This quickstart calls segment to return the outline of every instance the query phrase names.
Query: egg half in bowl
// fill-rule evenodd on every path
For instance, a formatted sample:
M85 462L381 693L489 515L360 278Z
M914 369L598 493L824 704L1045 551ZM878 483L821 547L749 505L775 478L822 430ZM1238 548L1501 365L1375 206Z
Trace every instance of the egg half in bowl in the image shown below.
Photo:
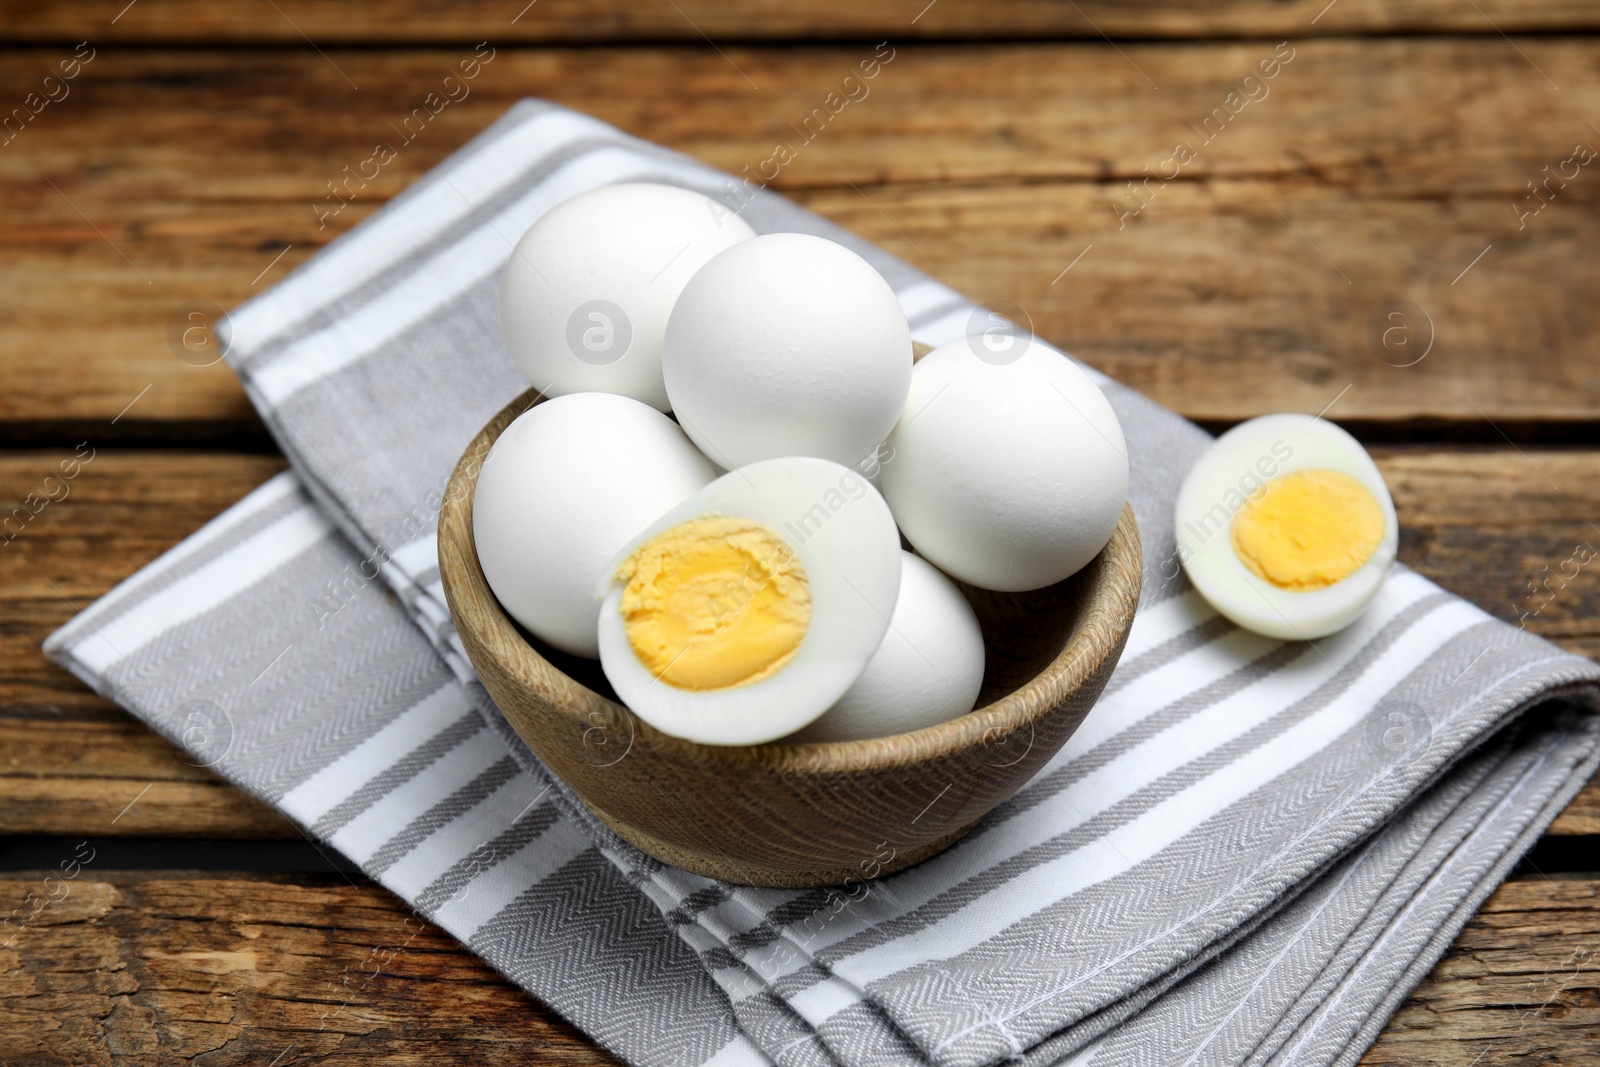
M604 679L585 680L558 667L498 603L481 569L472 538L474 488L486 454L503 431L541 397L531 390L496 415L466 448L445 493L438 538L440 575L461 643L486 690L530 749L604 824L650 855L703 875L747 884L794 887L833 885L901 870L947 847L1036 775L1068 739L1095 703L1122 652L1138 601L1143 567L1136 522L1129 508L1101 554L1081 571L1057 585L1019 595L967 589L986 644L985 677L975 710L952 720L890 737L810 743L715 745L686 740L657 729L604 691ZM785 539L805 537L786 530L787 511L766 525ZM898 569L902 551L889 555Z
M721 476L660 517L626 546L600 586L599 649L603 671L624 703L646 722L668 734L707 745L745 745L777 740L817 720L855 683L883 641L900 590L901 556L898 532L888 506L862 474L819 457L790 457L760 461Z

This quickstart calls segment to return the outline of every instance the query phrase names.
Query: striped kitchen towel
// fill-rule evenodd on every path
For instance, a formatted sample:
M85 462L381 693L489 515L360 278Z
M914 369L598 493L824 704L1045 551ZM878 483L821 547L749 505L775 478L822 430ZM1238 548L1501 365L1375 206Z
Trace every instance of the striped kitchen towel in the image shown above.
M293 466L53 634L49 654L234 782L278 807L626 1060L642 1064L986 1065L1003 1060L1078 1064L1352 1064L1482 900L1600 763L1600 668L1501 622L1400 567L1365 617L1345 632L1313 643L1282 643L1243 632L1209 610L1173 566L1172 506L1178 482L1208 441L1201 430L1099 375L1126 431L1147 564L1141 605L1120 666L1079 732L1029 785L949 851L899 874L847 890L772 890L726 885L657 863L613 836L540 767L477 684L447 615L434 552L434 526L450 467L482 423L524 387L498 339L496 283L515 241L543 211L582 190L630 179L675 183L720 199L761 231L805 231L843 242L867 257L895 287L917 340L935 345L965 336L980 313L968 299L783 199L569 111L531 100L519 106L378 213L230 317L228 357Z

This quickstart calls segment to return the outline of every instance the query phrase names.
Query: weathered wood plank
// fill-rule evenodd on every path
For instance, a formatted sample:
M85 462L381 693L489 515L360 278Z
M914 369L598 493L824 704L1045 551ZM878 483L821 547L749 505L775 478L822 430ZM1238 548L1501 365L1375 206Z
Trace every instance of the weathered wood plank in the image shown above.
M1577 1066L1593 1063L1600 1029L1600 883L1591 876L1531 877L1509 880L1485 904L1432 973L1412 994L1362 1061L1368 1067L1506 1067L1532 1063Z
M1498 440L1483 421L1593 425L1600 410L1600 358L1594 348L1600 184L1585 166L1534 216L1526 183L1569 160L1577 142L1600 146L1600 44L1591 39L1298 41L1293 60L1207 144L1194 129L1273 46L1262 42L1189 45L901 46L869 88L808 142L795 131L871 47L726 50L759 91L717 53L680 49L500 49L461 103L448 106L408 144L395 128L470 50L329 52L104 52L0 154L0 194L13 209L0 257L0 357L17 372L0 402L0 421L111 419L138 397L128 420L250 420L249 406L224 366L190 367L170 351L166 325L178 304L203 298L228 307L259 291L422 173L523 94L548 96L737 172L769 159L778 140L799 147L772 184L978 297L1021 304L1039 332L1191 417L1226 422L1268 408L1319 409L1349 383L1337 413L1350 420L1441 420ZM322 229L330 181L368 157L378 140L398 143L397 157ZM9 53L0 68L0 99L22 98L57 57L48 50ZM1415 303L1405 350L1379 345L1394 300ZM1160 172L1180 139L1199 153L1171 182L1143 187L1145 166ZM1421 364L1402 368L1426 342L1436 342Z
M1557 818L1548 829L1547 834L1555 836L1600 836L1600 777L1588 783L1585 788Z
M13 520L0 533L0 589L6 605L0 619L0 707L46 721L100 716L110 707L44 658L39 645L49 633L115 584L174 545L286 465L280 456L97 451L92 443L81 453L71 447L48 451L0 453L0 514ZM14 509L25 505L28 496L61 498L45 504L19 528ZM84 457L72 479L62 482L61 471L77 454Z
M1493 614L1559 643L1574 639L1576 651L1586 651L1600 624L1600 471L1600 453L1586 450L1434 450L1418 447L1375 449L1377 460L1399 508L1403 561Z
M182 453L118 454L89 446L0 457L0 502L13 521L0 541L0 586L8 590L0 634L0 833L275 838L298 836L298 831L282 816L187 760L178 750L45 659L39 647L45 636L85 605L168 548L285 465L275 456L195 456ZM14 511L31 493L39 500L56 496L20 525Z
M760 0L737 4L687 0L671 5L628 3L623 0L539 0L538 4L481 0L443 5L422 0L382 0L355 8L310 0L285 0L273 5L231 5L211 0L100 0L71 4L9 0L0 7L0 30L13 41L93 38L108 41L329 43L380 42L428 44L489 39L510 42L672 40L830 38L862 36L908 38L1081 37L1099 39L1102 34L1138 38L1424 32L1480 34L1580 29L1597 25L1594 7L1571 0L1486 0L1471 6L1440 0L1346 0L1331 6L1324 0L1228 0L1207 5L1175 0L1130 5L1104 0L1065 4L1036 0L898 0L858 5L844 0Z
M108 722L76 718L54 721L0 714L0 834L79 836L83 835L271 839L296 839L301 833L287 818L215 776L140 723L122 713Z
M0 551L0 821L0 832L35 834L139 834L169 836L290 837L296 831L274 813L185 762L183 755L45 660L38 647L44 636L128 574L176 542L283 466L278 457L103 451L83 467L66 498L50 505ZM1580 544L1600 547L1600 533L1589 525L1600 512L1600 451L1376 449L1401 514L1403 559L1442 585L1583 655L1600 654L1600 566L1563 566ZM61 461L69 451L0 454L0 504L9 509ZM1555 822L1554 834L1600 834L1600 785L1598 780ZM153 788L113 825L110 821L144 786ZM1535 599L1528 583L1553 578Z
M1124 180L1158 168L1179 138L1201 150L1180 176L1300 177L1363 193L1471 197L1515 193L1584 136L1600 98L1596 43L1584 38L1523 41L1407 38L1377 41L1232 42L1109 46L1084 43L993 45L841 45L813 48L735 47L723 58L676 48L333 50L327 59L274 50L105 50L83 65L64 100L50 104L7 143L0 173L53 221L82 220L45 184L81 166L88 187L124 201L143 195L157 233L172 237L227 231L221 214L185 229L171 208L254 201L299 203L315 225L310 203L378 140L393 142L397 158L344 195L379 204L522 96L552 99L735 172L762 163L781 139L796 150L771 183L785 189L915 181ZM72 49L4 50L0 101L21 101ZM455 75L452 101L425 122L397 129L430 92L445 94L444 76ZM1209 127L1210 143L1194 129L1253 71L1255 88ZM845 94L856 76L855 97L836 112L815 117L829 93ZM458 64L477 58L476 77L462 79ZM1586 182L1574 178L1560 197L1586 193ZM1257 65L1276 58L1272 78L1260 78ZM52 231L28 226L19 232L40 241ZM856 68L879 60L871 79Z
M1402 561L1505 621L1516 623L1580 655L1600 659L1600 477L1600 454L1588 451L1526 450L1437 450L1415 447L1374 450L1401 517ZM1596 778L1551 825L1551 835L1600 835L1600 778Z
M398 899L375 885L301 878L302 886L266 877L209 878L105 876L90 861L70 881L11 875L0 881L0 906L27 914L53 895L31 923L5 932L10 946L0 949L0 1045L7 1063L124 1065L317 1063L474 1064L606 1064L614 1062L558 1017L501 978L448 935L410 913Z
M267 877L121 875L96 870L90 861L74 879L44 885L42 874L0 878L0 908L35 908L45 896L57 896L0 951L0 1043L18 1062L122 1064L324 1062L523 1064L529 1059L575 1065L610 1063L609 1057L380 887L312 878L297 886ZM1409 998L1363 1064L1452 1067L1498 1067L1528 1063L1591 1064L1599 1017L1600 882L1591 877L1513 878L1493 895L1432 974Z
M820 192L803 197L811 206L986 301L1004 300L1025 310L1035 330L1116 378L1193 419L1227 424L1270 410L1317 413L1337 400L1332 417L1381 423L1431 420L1498 442L1497 421L1592 423L1600 407L1600 367L1591 341L1595 304L1566 286L1573 276L1587 274L1587 223L1507 242L1498 224L1504 205L1496 202L1369 201L1341 196L1311 184L1220 179L1169 186L1138 220L1119 231L1101 192L1089 186L983 188L889 187L865 202L858 193ZM1392 327L1392 349L1374 341Z

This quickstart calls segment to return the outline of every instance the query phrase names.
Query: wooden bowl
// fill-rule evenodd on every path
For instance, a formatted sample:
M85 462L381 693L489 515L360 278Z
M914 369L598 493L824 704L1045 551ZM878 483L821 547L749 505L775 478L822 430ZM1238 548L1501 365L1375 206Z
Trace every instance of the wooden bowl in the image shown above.
M623 838L655 857L703 875L745 884L782 887L833 885L888 874L942 851L1034 776L1074 731L1099 696L1121 653L1139 597L1143 560L1132 510L1127 508L1107 547L1082 572L1054 586L1025 594L1004 594L964 587L983 627L988 662L977 709L955 720L914 732L865 741L720 747L685 741L656 731L615 700L597 663L558 652L522 631L502 609L483 577L473 544L473 491L483 459L496 438L516 417L544 398L531 389L501 411L469 445L451 476L438 526L438 559L449 607L466 652L490 695L525 742L597 816Z

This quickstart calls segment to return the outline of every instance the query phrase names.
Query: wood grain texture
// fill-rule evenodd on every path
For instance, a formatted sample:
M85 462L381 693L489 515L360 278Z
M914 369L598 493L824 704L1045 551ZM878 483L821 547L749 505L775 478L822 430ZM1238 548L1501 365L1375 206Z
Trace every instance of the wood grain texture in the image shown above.
M1593 1063L1600 1038L1600 881L1585 876L1534 877L1512 879L1494 893L1431 974L1407 1000L1361 1063L1370 1067L1484 1067L1534 1064L1577 1067Z
M1376 459L1396 501L1401 527L1401 560L1495 615L1592 657L1600 650L1594 643L1600 610L1600 454L1590 450L1508 450L1436 451L1423 448L1377 449Z
M112 721L69 719L55 721L20 717L6 709L0 717L0 834L78 836L82 835L268 839L298 839L300 833L286 817L225 782L123 712Z
M20 535L0 548L0 783L0 830L14 834L92 834L134 832L180 837L201 826L212 837L291 837L296 831L273 813L186 763L178 752L43 658L38 643L73 613L283 467L277 457L106 452L97 456L72 483L71 496L42 510ZM1588 524L1600 521L1600 453L1592 450L1445 450L1382 448L1374 450L1400 511L1402 561L1503 619L1520 623L1582 655L1600 656L1600 564L1583 568L1573 580L1535 599L1527 583L1557 574L1578 544L1600 545L1600 534ZM72 449L0 454L0 505L9 511ZM1588 787L1550 829L1556 835L1600 834L1599 780ZM107 820L150 782L159 783L114 827Z
M1497 434L1596 441L1594 168L1588 167L1519 231L1514 204L1600 120L1600 44L1520 35L1598 28L1600 8L1577 0L1150 0L942 0L625 3L609 0L221 4L211 0L0 1L0 40L0 65L0 111L19 105L78 40L101 48L85 75L0 152L0 365L0 433L7 442L262 440L254 414L224 367L191 368L170 353L166 322L183 300L236 305L353 225L525 93L553 98L734 171L765 159L870 44L888 38L901 48L893 65L781 173L775 186L982 298L1022 303L1040 331L1182 412L1218 423L1289 406L1314 411L1350 383L1334 412L1385 439L1435 432L1494 443L1496 449L1379 450L1402 513L1402 557L1442 584L1581 653L1600 656L1600 598L1588 569L1551 595L1526 588L1558 571L1599 511L1600 453L1529 450L1535 472ZM401 903L367 883L114 875L93 874L0 954L0 1060L32 1064L99 1063L608 1063L610 1059L437 931L410 926ZM266 457L132 453L115 462L105 458L0 551L0 833L103 834L117 802L155 784L108 832L264 837L293 832L43 660L37 642L74 611L44 577L81 605L223 508L282 463ZM1596 881L1515 879L1494 896L1362 1062L1449 1067L1591 1063L1600 1028ZM501 48L493 66L323 230L311 204L480 40ZM1123 230L1111 204L1225 95L1260 50L1294 36L1296 61ZM1366 329L1397 298L1420 305L1437 343L1422 365L1388 368ZM56 452L0 454L0 481L11 508L61 457ZM1600 783L1592 783L1552 826L1552 835L1600 834ZM7 911L38 883L12 874L0 886ZM1302 36L1433 33L1452 37L1301 41ZM1035 39L1030 45L973 48L960 38ZM371 42L408 42L425 48L337 49Z
M1587 165L1533 217L1526 183L1568 160L1578 141L1600 147L1600 39L1506 41L1500 38L1297 41L1293 61L1207 145L1193 130L1273 47L1262 42L1168 45L901 46L870 89L807 143L794 130L871 48L727 48L758 89L715 52L681 48L501 49L471 87L407 144L394 128L469 50L286 52L105 51L0 154L0 196L11 206L0 251L0 358L16 371L0 402L0 422L80 420L137 420L254 423L249 406L225 366L188 366L168 347L168 321L186 300L231 306L260 291L413 180L524 95L546 96L735 172L769 158L778 140L799 147L773 186L980 299L1020 304L1038 332L1190 417L1227 422L1266 410L1319 410L1349 384L1336 412L1345 419L1432 421L1498 442L1491 426L1595 425L1600 408L1600 357L1594 346L1600 172ZM329 205L327 183L369 156L378 140L400 143L397 158L320 230L314 204ZM1397 299L1417 304L1404 336L1433 346L1417 366L1375 344L1371 327ZM58 57L46 49L7 53L0 65L0 99L21 99ZM1199 153L1173 181L1143 189L1144 167L1159 171L1181 138ZM1137 178L1147 205L1134 217L1128 182Z
M441 931L417 918L396 897L365 881L358 884L302 877L293 885L264 876L142 876L97 871L92 863L67 885L65 899L48 905L0 952L0 1044L16 1067L335 1063L526 1065L529 1061L580 1066L615 1062ZM1600 1020L1600 883L1592 877L1514 878L1496 891L1362 1061L1367 1067L1510 1067L1591 1064ZM27 894L63 893L39 874L0 877L0 909L23 907Z
M76 446L0 453L0 587L7 606L0 620L0 705L9 712L46 720L101 715L111 707L46 660L39 646L45 637L93 600L174 545L287 465L280 456L108 451L89 443L83 455L94 454L62 488L61 465L78 454ZM28 512L52 494L60 498ZM20 527L15 514L19 507L27 517Z
M356 885L298 875L298 885L264 876L184 878L102 875L90 861L73 880L46 883L39 876L7 875L0 883L0 907L28 912L50 898L30 924L6 931L0 950L0 1055L8 1067L173 1065L364 1064L609 1064L615 1062L567 1024L499 976L449 935L414 915L390 893L364 880Z
M892 0L868 5L839 0L758 0L736 4L717 0L681 0L671 5L622 0L495 0L442 4L425 0L379 0L354 7L320 0L286 0L270 5L232 5L213 0L98 0L69 4L7 0L0 8L0 30L12 41L83 39L137 42L276 42L290 45L371 42L430 44L442 41L569 42L672 39L702 46L707 39L794 39L852 37L933 38L1146 37L1269 36L1430 31L1473 34L1575 29L1597 25L1594 6L1570 0L1486 0L1471 6L1441 0L1311 0L1227 0L1215 3L1167 0L1130 5L1103 0L1066 4L1042 0Z
M578 666L591 677L594 664L572 664L572 657L547 658L548 649L527 639L494 598L480 567L472 539L474 490L488 450L516 418L545 399L532 388L504 407L465 448L450 480L439 519L438 566L453 621L480 680L525 743L615 832L653 856L702 875L745 884L784 887L834 886L904 869L946 848L1029 781L1067 741L1097 700L1122 652L1137 608L1143 561L1133 510L1126 508L1108 543L1080 572L1044 590L973 597L989 660L981 706L950 721L903 734L864 740L724 746L696 743L659 731L561 666ZM1020 655L1016 646L1020 629L1034 639Z
M45 659L39 645L47 635L98 596L173 545L284 466L282 458L270 456L200 456L177 453L118 453L90 447L80 454L75 448L0 454L0 514L13 520L0 537L0 587L5 604L0 620L0 834L101 834L182 837L293 838L299 832L282 816L190 762L178 750ZM37 500L56 495L19 527L14 509L25 506L29 493ZM93 456L63 483L60 465L78 455Z

